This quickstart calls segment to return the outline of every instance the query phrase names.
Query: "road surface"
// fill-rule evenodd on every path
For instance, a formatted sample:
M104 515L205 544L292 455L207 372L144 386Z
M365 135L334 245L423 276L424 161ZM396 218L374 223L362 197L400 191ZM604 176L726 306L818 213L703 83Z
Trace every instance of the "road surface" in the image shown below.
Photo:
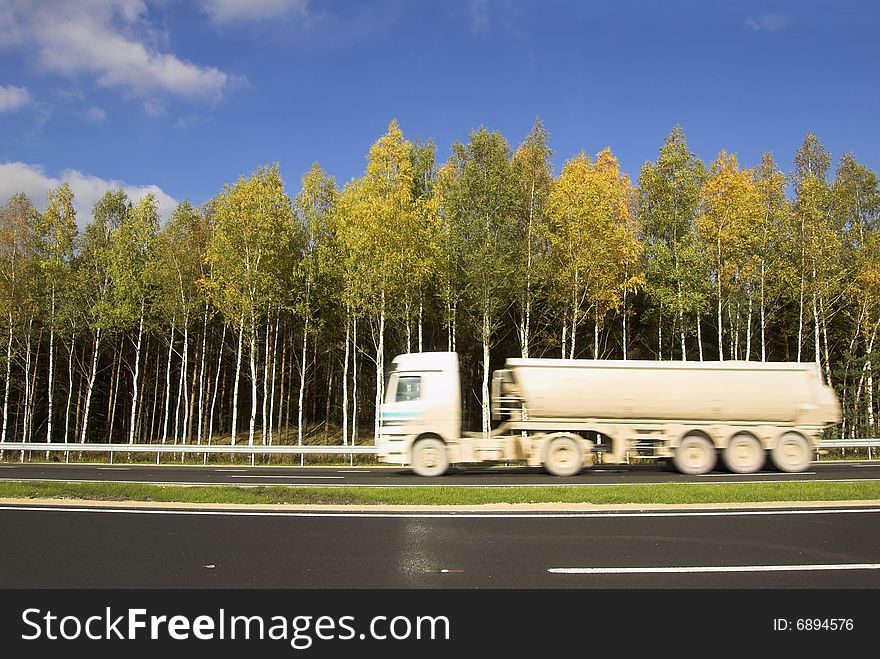
M859 589L880 587L880 507L802 509L482 514L478 513L358 513L176 510L4 505L0 509L0 524L4 538L0 580L5 587L262 588L825 588Z

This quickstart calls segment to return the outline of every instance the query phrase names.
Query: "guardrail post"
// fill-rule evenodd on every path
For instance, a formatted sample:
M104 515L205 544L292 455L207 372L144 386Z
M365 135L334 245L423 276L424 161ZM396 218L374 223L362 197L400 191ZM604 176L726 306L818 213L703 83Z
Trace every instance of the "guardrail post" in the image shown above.
M110 463L112 466L113 462L113 458L114 452L113 454L113 450L111 447L110 452Z

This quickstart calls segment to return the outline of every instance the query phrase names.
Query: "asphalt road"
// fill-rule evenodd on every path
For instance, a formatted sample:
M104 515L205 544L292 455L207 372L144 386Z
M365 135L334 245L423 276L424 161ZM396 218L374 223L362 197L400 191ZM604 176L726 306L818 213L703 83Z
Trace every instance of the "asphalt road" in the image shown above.
M509 486L514 487L560 485L602 485L634 483L698 482L763 482L801 480L831 481L880 480L880 461L868 462L838 462L814 463L807 472L792 474L769 470L749 475L718 471L699 476L682 475L657 465L631 465L597 466L569 479L552 477L540 469L526 468L457 469L440 478L421 478L404 469L383 467L305 467L193 466L171 465L156 466L142 465L122 465L11 463L0 464L0 479L96 482L113 482L261 485L360 486L406 487L417 486Z
M0 506L0 525L4 537L0 581L5 587L262 588L811 588L857 589L880 588L880 507L773 510L495 514L435 513L332 513L232 511L180 511L46 507L30 506Z

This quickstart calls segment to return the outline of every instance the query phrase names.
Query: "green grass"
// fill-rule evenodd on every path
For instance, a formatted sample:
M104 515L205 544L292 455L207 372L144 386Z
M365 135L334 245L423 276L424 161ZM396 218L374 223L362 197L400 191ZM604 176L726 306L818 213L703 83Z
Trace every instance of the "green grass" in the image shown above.
M880 483L872 481L837 483L805 482L705 484L659 484L561 487L557 486L512 488L447 487L439 486L406 488L358 487L285 487L187 486L114 483L63 483L34 481L22 482L9 481L0 483L0 498L40 498L106 501L180 502L234 504L435 505L520 504L535 503L648 504L690 504L813 501L880 500Z

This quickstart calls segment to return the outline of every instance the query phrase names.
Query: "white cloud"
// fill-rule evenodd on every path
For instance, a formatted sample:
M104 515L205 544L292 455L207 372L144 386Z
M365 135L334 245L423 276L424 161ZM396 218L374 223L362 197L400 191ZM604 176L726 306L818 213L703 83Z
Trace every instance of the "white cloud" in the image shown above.
M59 177L48 176L41 166L17 162L0 163L0 204L5 204L14 194L24 192L39 210L45 210L49 190L56 188L67 181L75 194L74 203L77 212L78 224L82 228L91 221L91 210L94 205L108 189L123 189L132 201L139 200L148 193L152 193L157 201L160 214L163 220L169 218L178 202L156 185L133 185L119 180L107 180L72 169L64 170Z
M102 108L94 106L87 109L83 114L84 118L89 121L96 123L103 123L107 117L106 111Z
M308 0L200 0L201 9L217 24L226 24L236 21L256 21L281 17L291 14L296 14L305 18L308 14Z
M197 65L168 52L162 52L152 44L155 31L148 21L146 4L140 0L7 0L10 4L0 14L0 43L19 47L35 54L38 65L46 71L70 76L85 74L94 76L100 86L121 89L136 96L145 97L157 92L164 92L184 97L218 99L230 80L230 76L214 67Z
M30 102L31 98L29 91L25 88L11 85L4 86L0 85L0 112L10 111L15 110Z
M490 19L489 12L488 0L471 0L470 11L471 28L472 32L481 32L488 28Z
M148 114L154 116L160 116L166 113L166 109L165 105L161 100L154 98L146 98L143 103L144 111Z
M777 32L784 29L789 25L791 21L789 16L781 14L767 14L757 17L748 17L745 22L745 25L748 30L754 32Z

